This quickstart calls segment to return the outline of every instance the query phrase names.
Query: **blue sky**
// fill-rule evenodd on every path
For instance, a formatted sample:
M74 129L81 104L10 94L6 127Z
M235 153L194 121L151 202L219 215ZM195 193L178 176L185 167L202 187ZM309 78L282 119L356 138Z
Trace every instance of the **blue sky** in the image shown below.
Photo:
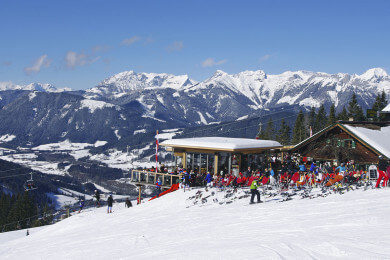
M123 71L167 73L178 75L185 74L198 81L209 78L218 68L232 74L247 70L263 70L269 74L278 74L288 70L304 70L334 73L340 72L361 74L369 68L380 67L390 72L390 1L315 1L280 1L276 0L258 1L199 0L195 1L129 1L32 1L0 0L0 82L12 82L16 84L27 84L33 82L50 83L58 87L69 87L73 89L85 89L93 87L103 79Z

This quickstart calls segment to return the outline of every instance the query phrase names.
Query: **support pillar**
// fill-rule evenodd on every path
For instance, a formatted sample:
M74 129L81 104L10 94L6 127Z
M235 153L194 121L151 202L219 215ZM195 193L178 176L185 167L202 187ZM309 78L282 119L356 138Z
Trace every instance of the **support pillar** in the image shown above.
M217 175L218 171L218 153L215 153L214 168L214 175Z

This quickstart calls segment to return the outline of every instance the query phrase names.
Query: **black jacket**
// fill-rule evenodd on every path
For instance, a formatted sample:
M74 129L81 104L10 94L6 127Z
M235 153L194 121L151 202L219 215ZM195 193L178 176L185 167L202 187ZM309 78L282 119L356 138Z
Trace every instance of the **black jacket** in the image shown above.
M385 171L385 173L387 168L387 164L386 160L382 159L380 159L378 165L378 169L382 171Z
M107 200L108 206L111 207L112 207L113 203L113 199L112 196L109 196Z

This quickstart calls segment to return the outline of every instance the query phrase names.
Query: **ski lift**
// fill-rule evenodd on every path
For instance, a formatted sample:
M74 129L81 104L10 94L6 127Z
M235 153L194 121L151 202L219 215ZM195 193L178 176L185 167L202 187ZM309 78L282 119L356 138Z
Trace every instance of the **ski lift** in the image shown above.
M33 173L31 172L30 174L31 176L29 180L28 180L24 183L24 187L25 191L29 191L34 190L38 188L34 183L32 175Z

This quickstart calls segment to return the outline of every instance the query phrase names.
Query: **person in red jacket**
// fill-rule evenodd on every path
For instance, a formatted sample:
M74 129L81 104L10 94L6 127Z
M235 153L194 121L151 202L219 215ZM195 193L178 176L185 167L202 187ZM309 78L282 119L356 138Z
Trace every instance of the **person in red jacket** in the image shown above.
M387 169L387 163L385 159L384 159L382 155L379 156L378 170L379 176L376 184L376 188L379 188L380 183L383 178L383 187L387 186L389 178L387 175L386 171Z

